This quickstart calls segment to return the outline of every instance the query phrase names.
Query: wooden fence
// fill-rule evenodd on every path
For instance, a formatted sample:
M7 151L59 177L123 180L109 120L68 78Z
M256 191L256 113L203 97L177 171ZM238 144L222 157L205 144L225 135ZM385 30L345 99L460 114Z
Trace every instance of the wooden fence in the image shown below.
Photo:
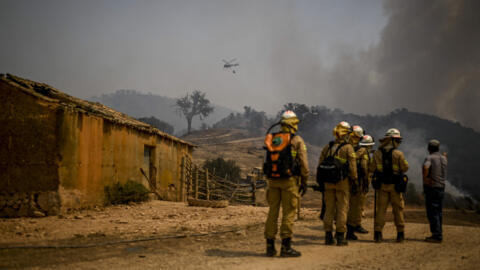
M190 159L185 158L183 164L182 177L186 186L186 193L189 198L208 200L227 200L231 204L235 204L256 205L256 199L255 194L258 189L266 188L266 182L255 175L249 175L246 180L247 183L235 183L227 179L216 176L207 169L200 168L192 163Z

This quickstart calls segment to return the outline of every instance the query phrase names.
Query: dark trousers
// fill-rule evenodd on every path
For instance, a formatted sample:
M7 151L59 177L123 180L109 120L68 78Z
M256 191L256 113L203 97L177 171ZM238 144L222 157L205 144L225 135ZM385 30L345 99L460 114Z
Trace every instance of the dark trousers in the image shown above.
M427 216L430 224L430 230L433 237L442 240L442 213L444 192L444 188L439 188L424 186L425 199Z

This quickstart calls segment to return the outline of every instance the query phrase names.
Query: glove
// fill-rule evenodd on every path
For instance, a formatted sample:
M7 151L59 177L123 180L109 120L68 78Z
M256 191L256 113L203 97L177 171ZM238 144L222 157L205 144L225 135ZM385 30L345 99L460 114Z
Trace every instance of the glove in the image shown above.
M299 192L302 197L304 196L307 191L307 187L306 183L304 183L302 182L299 187Z

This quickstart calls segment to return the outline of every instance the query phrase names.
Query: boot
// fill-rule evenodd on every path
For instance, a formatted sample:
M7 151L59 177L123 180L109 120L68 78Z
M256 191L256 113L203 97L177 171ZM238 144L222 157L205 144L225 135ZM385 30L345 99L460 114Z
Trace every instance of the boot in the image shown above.
M277 252L275 248L275 240L273 239L266 239L266 255L267 257L271 257L275 256Z
M355 228L355 232L357 232L363 234L368 234L368 230L367 230L360 225L356 227Z
M399 243L403 243L405 241L404 232L397 232L397 237L396 242Z
M375 243L381 243L383 240L382 232L380 231L375 231L374 234L374 239Z
M337 242L337 246L344 246L348 245L348 241L344 238L344 233L341 233L337 232L336 236Z
M332 233L333 232L326 232L325 235L325 245L335 245L335 241L333 236Z
M280 256L283 257L297 257L301 256L301 253L291 248L291 238L284 238L286 239L282 239L282 244Z
M349 240L358 240L358 237L354 234L354 230L355 230L353 226L347 225L347 230L346 239Z

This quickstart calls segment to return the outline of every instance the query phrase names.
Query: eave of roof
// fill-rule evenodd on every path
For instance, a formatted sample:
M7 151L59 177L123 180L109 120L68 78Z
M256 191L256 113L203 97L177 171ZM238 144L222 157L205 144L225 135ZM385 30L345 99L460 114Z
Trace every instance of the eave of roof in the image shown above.
M140 131L161 136L170 140L178 142L192 147L196 147L196 145L159 130L150 125L137 120L127 115L113 109L98 102L92 102L71 96L56 89L46 84L25 79L9 74L0 74L0 80L37 98L53 103L57 103L61 106L70 108L78 111L92 114L103 118L112 122L131 127Z

